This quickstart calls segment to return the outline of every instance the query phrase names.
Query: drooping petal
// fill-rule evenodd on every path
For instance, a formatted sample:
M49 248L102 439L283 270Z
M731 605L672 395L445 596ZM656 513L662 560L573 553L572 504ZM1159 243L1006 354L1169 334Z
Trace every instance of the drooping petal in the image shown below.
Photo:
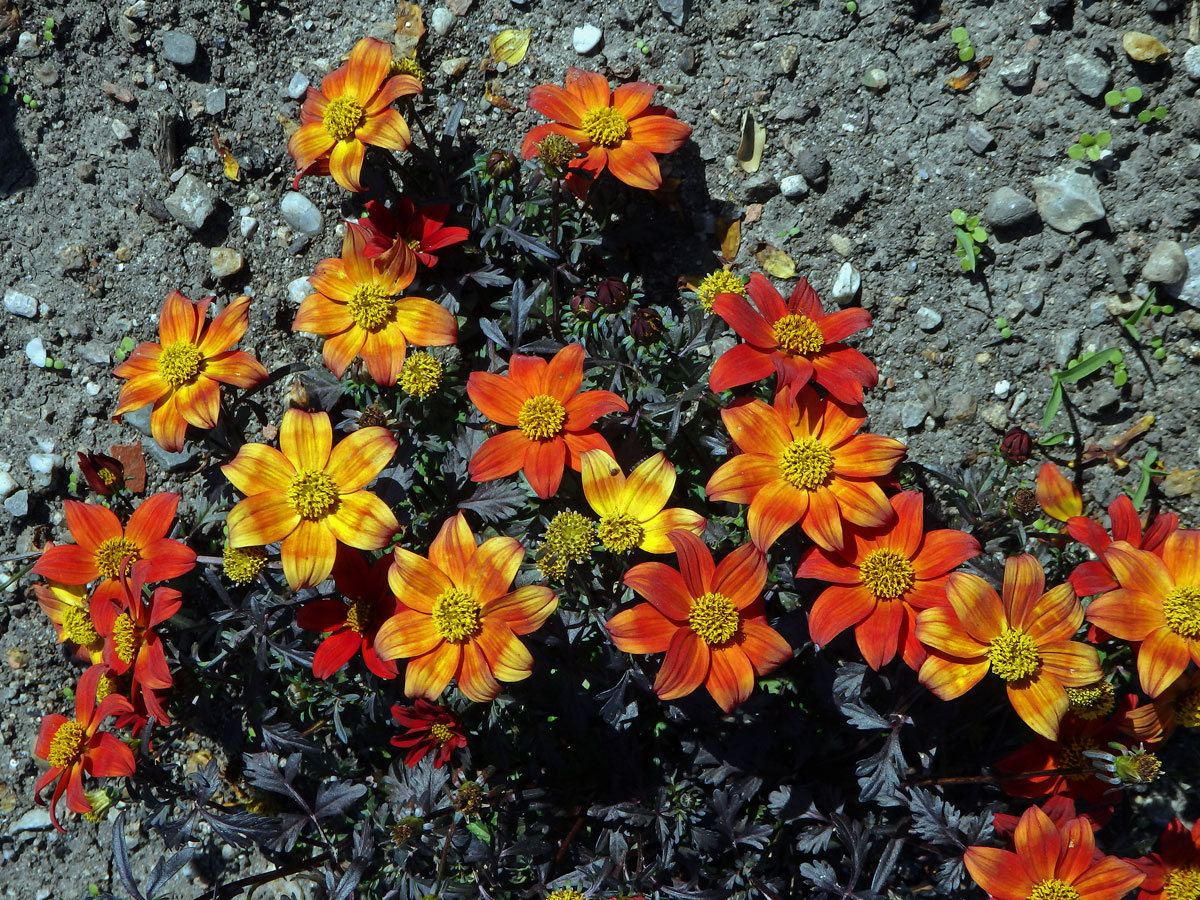
M471 481L482 482L491 481L511 475L522 468L526 463L526 454L533 443L518 428L509 431L501 432L487 439L474 454L469 464L468 470Z
M893 659L901 646L901 633L905 619L905 606L901 601L892 599L878 602L873 612L855 627L855 637L865 662L874 670L878 670Z
M394 513L380 498L365 490L339 495L337 509L324 519L329 530L338 541L349 546L364 550L375 550L385 548L400 528Z
M1101 680L1103 676L1097 649L1081 642L1064 640L1057 642L1043 644L1039 648L1043 672L1059 681L1066 687L1082 687L1093 684Z
M287 143L287 150L296 163L297 169L302 171L310 166L313 162L326 156L332 149L336 142L325 128L322 122L305 123L291 135Z
M805 534L820 546L828 550L836 550L841 548L844 542L844 535L842 511L835 492L823 486L808 492L808 508L805 514L800 520L800 525ZM892 515L891 507L885 500L883 504L887 515Z
M747 523L752 540L759 549L765 552L779 537L793 525L805 518L809 511L811 492L797 490L777 476L773 481L764 486L751 500L747 517Z
M462 653L462 645L443 642L429 652L409 660L405 672L405 694L410 697L422 697L429 700L435 700L446 688L459 669Z
M294 530L281 541L281 560L285 576L289 584L294 590L318 585L328 577L332 569L336 554L337 542L331 530L325 523L300 519Z
M186 436L187 422L180 414L176 406L173 392L156 403L151 414L151 432L154 439L167 452L178 452L182 450Z
M336 141L329 156L330 174L341 187L348 191L357 193L366 190L360 183L361 170L365 155L366 144L356 139Z
M1042 673L1038 673L1030 677L1007 685L1007 691L1014 710L1032 729L1050 740L1057 740L1060 723L1068 708L1068 701L1065 689L1059 681Z
M918 674L919 680L933 693L941 699L948 700L961 696L977 684L989 670L989 664L986 657L981 661L960 660L931 653L922 665Z
M686 124L671 117L660 115L645 115L629 120L629 139L621 145L626 146L632 143L651 153L667 154L679 149L687 140L693 130Z
M330 452L325 470L337 482L340 493L348 493L360 490L368 484L384 469L394 456L398 443L391 431L382 427L372 426L359 429L341 440Z
M1077 489L1062 474L1056 465L1047 461L1038 470L1036 494L1039 504L1048 515L1065 523L1072 517L1082 515L1082 499Z
M605 627L617 648L623 652L639 654L661 653L667 650L673 636L681 627L678 623L672 622L650 604L642 603L628 610L618 613L605 623Z
M710 666L705 685L710 694L720 707L727 713L750 697L754 686L754 671L744 651L735 643L730 643L710 648Z
M229 350L211 357L206 361L203 376L227 384L243 389L249 389L258 385L268 377L268 373L264 366L253 356L243 351Z
M560 486L567 457L566 445L561 436L542 441L529 441L525 452L524 471L531 487L538 496L545 500L554 496Z
M206 430L215 427L220 410L220 390L217 381L205 377L201 377L179 387L175 393L176 408L185 420L192 426Z

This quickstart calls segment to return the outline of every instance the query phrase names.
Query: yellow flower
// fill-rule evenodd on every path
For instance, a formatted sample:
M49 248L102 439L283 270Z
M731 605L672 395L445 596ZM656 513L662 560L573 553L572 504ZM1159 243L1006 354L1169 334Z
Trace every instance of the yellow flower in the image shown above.
M627 479L613 458L604 450L589 450L582 454L583 490L589 504L600 517L596 532L603 546L611 552L626 553L636 548L657 554L673 553L674 549L667 537L671 531L683 529L701 537L706 525L705 517L690 510L679 508L664 509L675 484L676 470L661 452L645 460L632 471Z

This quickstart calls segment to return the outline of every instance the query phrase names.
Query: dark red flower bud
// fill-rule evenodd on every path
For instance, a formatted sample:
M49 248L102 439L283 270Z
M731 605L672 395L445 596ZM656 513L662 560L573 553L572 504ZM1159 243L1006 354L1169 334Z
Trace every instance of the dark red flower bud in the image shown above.
M573 312L577 315L583 318L588 318L596 311L597 307L596 298L582 286L576 289L570 301L570 305Z
M1003 437L1000 444L1000 455L1008 462L1015 465L1024 463L1032 456L1032 437L1022 428L1014 425Z
M115 458L103 454L78 452L77 456L80 470L90 487L101 496L110 496L125 487L125 477L123 465Z
M500 180L511 178L519 171L520 163L516 156L511 152L496 148L491 151L487 158L485 165L486 170L491 177Z
M644 345L649 345L660 340L664 332L663 320L659 312L653 308L641 306L635 310L630 327L632 335L637 342Z
M615 277L610 277L605 279L600 283L595 292L595 302L601 308L611 313L620 312L625 306L629 297L629 288L623 280Z

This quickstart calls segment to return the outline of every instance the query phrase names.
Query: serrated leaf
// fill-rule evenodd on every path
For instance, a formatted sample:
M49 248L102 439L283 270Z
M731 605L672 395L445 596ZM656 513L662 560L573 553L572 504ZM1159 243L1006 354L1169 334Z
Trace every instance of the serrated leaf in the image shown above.
M489 42L489 48L492 59L497 63L502 63L509 67L517 65L524 59L529 47L532 33L532 29L515 29L507 28L496 33Z

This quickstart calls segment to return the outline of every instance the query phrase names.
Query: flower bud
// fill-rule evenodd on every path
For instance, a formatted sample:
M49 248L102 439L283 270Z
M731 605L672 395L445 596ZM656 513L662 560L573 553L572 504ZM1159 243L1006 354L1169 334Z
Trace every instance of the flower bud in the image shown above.
M615 277L608 277L600 283L595 292L595 304L610 313L620 312L625 306L629 297L629 288L623 280Z
M111 496L125 486L125 478L123 466L117 459L103 454L78 452L77 456L79 468L89 486L100 496Z
M520 165L519 161L513 153L497 147L491 151L486 160L485 167L490 177L499 180L510 179L518 173Z
M542 162L548 177L555 178L562 178L567 172L570 162L579 156L579 146L559 133L550 133L536 145L538 157Z
M648 345L659 341L665 331L661 315L658 311L651 307L639 306L635 311L631 321L630 330L635 341L643 345Z
M1010 464L1017 465L1028 461L1032 454L1032 438L1022 427L1014 426L1003 437L1000 444L1000 455Z
M580 285L575 291L569 302L573 312L582 318L588 318L595 312L598 307L595 297L585 288Z

